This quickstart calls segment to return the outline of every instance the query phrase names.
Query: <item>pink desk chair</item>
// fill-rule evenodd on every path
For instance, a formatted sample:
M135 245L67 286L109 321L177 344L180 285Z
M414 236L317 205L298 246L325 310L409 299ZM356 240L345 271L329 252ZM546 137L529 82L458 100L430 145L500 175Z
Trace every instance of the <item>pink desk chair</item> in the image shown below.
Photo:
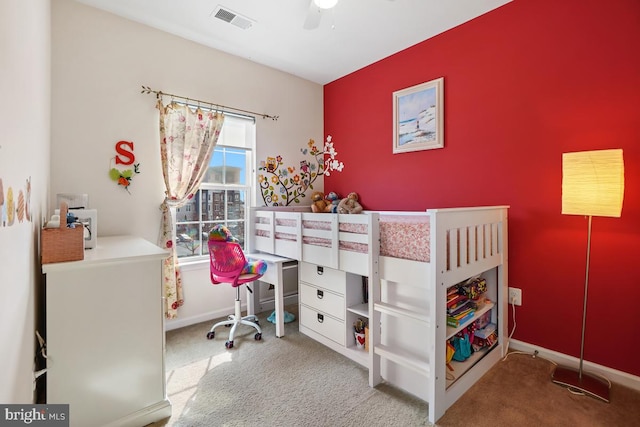
M208 243L210 258L210 276L212 284L228 283L236 289L235 310L234 314L229 316L227 320L216 323L207 334L207 339L213 339L215 335L215 329L219 326L231 326L229 339L224 346L229 349L233 348L236 330L239 324L247 325L256 329L255 340L262 340L262 331L259 325L258 319L255 315L241 316L240 285L258 280L266 272L267 264L263 261L248 262L245 257L242 248L237 242L220 240L210 237Z

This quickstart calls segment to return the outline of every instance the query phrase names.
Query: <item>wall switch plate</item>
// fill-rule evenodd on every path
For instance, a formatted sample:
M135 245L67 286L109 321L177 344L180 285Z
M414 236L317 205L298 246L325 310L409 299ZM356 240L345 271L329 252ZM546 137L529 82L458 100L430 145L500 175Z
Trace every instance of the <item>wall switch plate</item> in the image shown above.
M517 306L521 306L522 304L522 290L519 288L508 287L508 292L509 304L513 304Z

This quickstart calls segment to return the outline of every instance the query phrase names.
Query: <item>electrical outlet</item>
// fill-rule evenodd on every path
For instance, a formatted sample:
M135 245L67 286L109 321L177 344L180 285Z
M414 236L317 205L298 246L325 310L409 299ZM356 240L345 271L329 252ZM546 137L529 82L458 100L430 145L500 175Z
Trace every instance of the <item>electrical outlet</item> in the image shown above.
M509 301L510 305L512 303L517 306L521 306L522 304L522 290L519 288L508 287L508 292Z

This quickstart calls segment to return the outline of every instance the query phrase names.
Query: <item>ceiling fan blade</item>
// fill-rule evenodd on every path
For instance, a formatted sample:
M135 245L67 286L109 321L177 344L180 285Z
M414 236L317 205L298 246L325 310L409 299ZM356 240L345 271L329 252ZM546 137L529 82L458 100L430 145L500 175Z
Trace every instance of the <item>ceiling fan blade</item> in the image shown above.
M309 7L305 21L303 25L303 29L314 29L318 27L320 23L321 15L321 9L314 4L313 0L310 0Z

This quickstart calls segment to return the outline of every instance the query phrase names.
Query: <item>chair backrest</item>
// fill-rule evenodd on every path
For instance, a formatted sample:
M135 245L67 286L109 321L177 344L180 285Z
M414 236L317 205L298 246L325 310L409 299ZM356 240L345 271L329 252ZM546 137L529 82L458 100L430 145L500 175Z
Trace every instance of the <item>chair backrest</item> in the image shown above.
M238 279L247 262L241 247L237 242L233 242L209 240L208 243L210 258L210 276L213 284L226 283L231 283L234 287L239 285Z

